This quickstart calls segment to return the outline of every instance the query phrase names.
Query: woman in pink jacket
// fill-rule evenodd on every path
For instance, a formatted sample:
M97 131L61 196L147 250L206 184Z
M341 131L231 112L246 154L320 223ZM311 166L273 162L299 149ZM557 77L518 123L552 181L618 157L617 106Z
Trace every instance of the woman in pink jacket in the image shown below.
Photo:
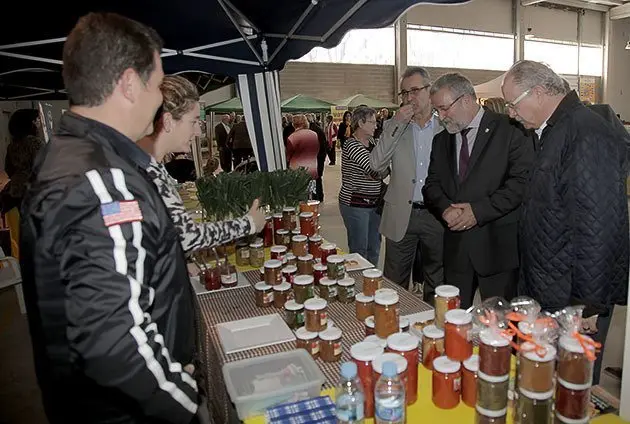
M301 167L305 168L315 181L319 177L317 167L318 154L320 147L318 136L315 132L309 129L309 124L307 118L303 115L294 115L292 120L295 131L288 138L286 148L286 152L288 167L292 169L297 169Z

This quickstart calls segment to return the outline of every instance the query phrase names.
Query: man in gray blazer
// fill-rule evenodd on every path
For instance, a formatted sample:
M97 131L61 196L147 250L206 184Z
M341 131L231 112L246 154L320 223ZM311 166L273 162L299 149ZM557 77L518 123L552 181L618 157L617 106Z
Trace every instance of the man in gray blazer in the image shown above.
M425 206L422 190L428 173L433 136L443 130L438 121L433 115L429 96L430 80L429 73L422 67L409 67L402 76L400 95L403 105L393 118L384 123L381 139L371 154L371 167L379 173L391 166L390 183L386 194L380 229L381 234L386 237L386 248L384 276L405 287L408 285L417 250L420 249L424 278L424 300L432 301L435 287L443 283L443 226Z

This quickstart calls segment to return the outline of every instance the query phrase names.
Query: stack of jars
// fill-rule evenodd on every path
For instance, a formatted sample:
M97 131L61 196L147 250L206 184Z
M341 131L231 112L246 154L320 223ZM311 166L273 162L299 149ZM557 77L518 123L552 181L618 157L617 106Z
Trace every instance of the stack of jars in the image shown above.
M479 353L479 367L477 375L476 419L478 423L506 423L511 355L511 347L508 340L504 337L495 328L486 328L480 332Z
M436 288L435 299L435 317L434 324L428 325L422 328L422 354L421 361L425 368L429 370L433 370L433 361L438 357L444 355L444 346L445 334L444 330L445 316L447 311L459 308L460 303L459 290L457 287L450 285L441 285Z
M362 292L356 294L355 298L356 312L356 318L361 322L365 322L369 317L372 322L373 321L374 311L374 298L376 291L381 288L383 277L382 271L375 269L367 269L362 272Z
M544 424L551 423L552 419L554 388L554 381L556 362L556 348L550 344L525 342L520 345L520 349L517 358L517 374L516 379L517 401L515 412L514 422L522 424Z
M407 364L406 398L406 404L411 405L416 402L418 389L418 365L419 361L418 354L418 349L419 341L417 337L406 332L398 332L387 337L387 351L402 356L405 360Z
M308 299L302 305L294 301L287 302L285 305L287 320L291 316L295 315L295 319L289 326L293 329L300 324L299 319L299 313L303 310L303 320L304 326L299 328L295 331L296 337L296 348L301 348L307 350L311 356L315 359L319 358L326 362L335 362L341 360L342 350L342 331L331 325L328 319L328 304L326 300L317 297Z

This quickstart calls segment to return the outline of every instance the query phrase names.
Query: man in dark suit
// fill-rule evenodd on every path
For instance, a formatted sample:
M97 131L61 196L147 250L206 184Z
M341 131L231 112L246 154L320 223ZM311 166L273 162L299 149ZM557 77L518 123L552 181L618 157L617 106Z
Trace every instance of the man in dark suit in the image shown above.
M460 74L444 74L432 86L430 91L432 104L446 130L434 136L428 175L424 190L424 197L430 208L440 217L447 228L444 237L444 260L445 282L459 288L463 309L471 306L476 288L480 289L482 299L498 295L509 300L516 294L519 261L517 237L519 210L534 152L533 140L506 115L497 114L478 106L472 82Z
M220 165L224 172L230 172L232 169L232 153L227 144L229 134L231 129L230 124L231 118L229 114L224 114L222 118L221 122L215 126L215 134L219 155Z

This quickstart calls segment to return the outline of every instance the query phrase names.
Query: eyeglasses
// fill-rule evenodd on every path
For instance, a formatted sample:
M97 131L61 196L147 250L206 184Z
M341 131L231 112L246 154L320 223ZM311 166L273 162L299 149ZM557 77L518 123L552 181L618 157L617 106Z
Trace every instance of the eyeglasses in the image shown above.
M448 112L458 101L464 97L464 94L463 94L459 96L452 102L447 106L442 106L435 108L433 108L433 113L437 115Z
M518 104L520 102L531 93L531 89L529 89L525 91L514 100L511 102L506 102L504 106L508 109L515 109L515 108Z
M407 97L411 95L416 96L423 90L430 87L430 83L421 87L413 87L409 90L401 90L398 94L399 97L404 100Z

